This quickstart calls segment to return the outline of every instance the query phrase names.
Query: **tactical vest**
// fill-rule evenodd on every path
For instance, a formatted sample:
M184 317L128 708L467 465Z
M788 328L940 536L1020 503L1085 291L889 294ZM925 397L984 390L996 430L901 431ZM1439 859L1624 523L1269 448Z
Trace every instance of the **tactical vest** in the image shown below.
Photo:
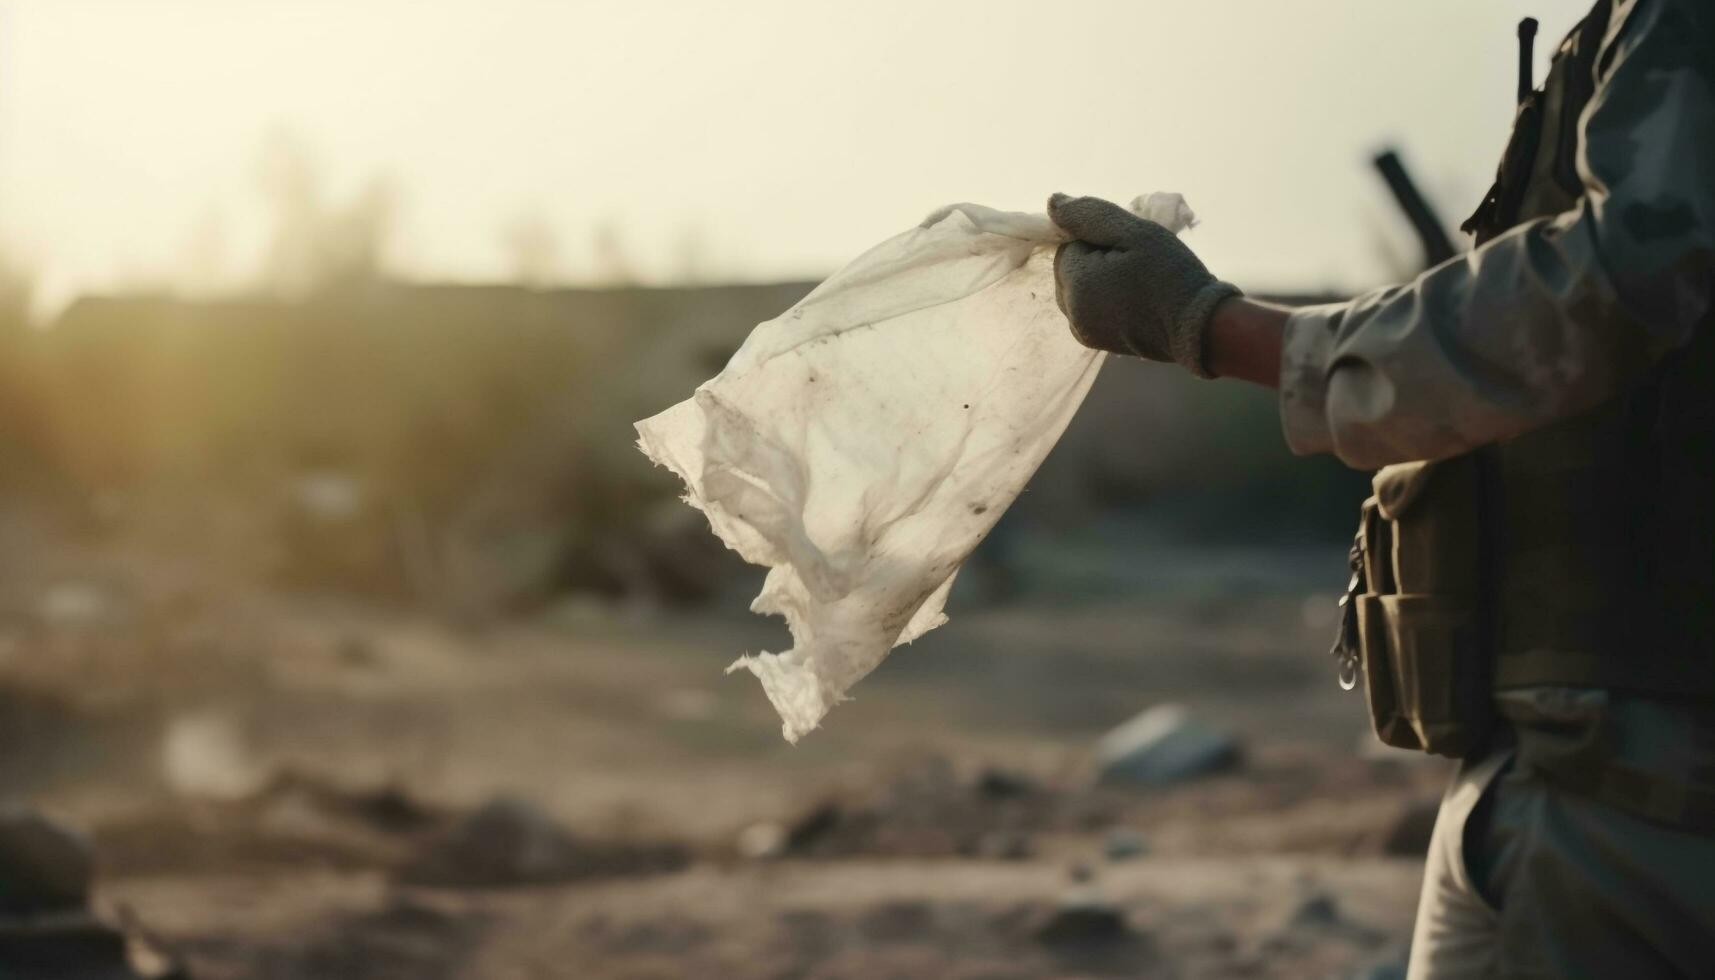
M1691 344L1660 361L1641 382L1594 411L1452 459L1387 466L1376 475L1353 554L1354 576L1342 655L1361 664L1376 733L1388 744L1458 757L1482 747L1494 722L1494 690L1538 686L1594 687L1666 698L1715 698L1715 325L1706 321ZM1584 193L1575 165L1580 137L1578 122L1596 87L1598 54L1611 14L1604 0L1563 41L1541 89L1525 92L1494 185L1464 227L1480 244L1522 222L1570 210ZM1355 663L1348 663L1343 681L1355 680Z

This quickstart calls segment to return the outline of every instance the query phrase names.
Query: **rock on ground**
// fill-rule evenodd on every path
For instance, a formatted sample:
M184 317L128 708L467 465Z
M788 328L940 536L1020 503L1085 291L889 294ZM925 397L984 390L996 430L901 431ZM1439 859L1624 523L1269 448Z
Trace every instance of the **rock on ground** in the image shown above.
M1235 738L1200 721L1185 707L1177 704L1162 704L1147 709L1103 736L1097 744L1096 755L1101 780L1108 783L1154 785L1176 782L1233 767L1239 761L1240 747Z
M82 908L89 897L94 872L92 855L88 844L81 835L31 809L19 806L0 807L0 914L29 914Z

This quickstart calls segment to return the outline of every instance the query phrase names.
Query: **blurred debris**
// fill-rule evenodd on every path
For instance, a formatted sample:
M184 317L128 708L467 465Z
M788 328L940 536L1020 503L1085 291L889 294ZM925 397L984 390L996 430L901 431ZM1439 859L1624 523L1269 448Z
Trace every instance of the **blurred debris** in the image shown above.
M241 868L314 866L326 868L389 869L401 865L421 842L449 824L449 814L415 799L396 785L350 788L309 773L286 769L269 778L253 792L238 798L194 797L165 812L151 810L97 826L96 843L108 874L144 875L185 868L228 871Z
M403 877L415 883L466 886L492 886L581 877L585 859L582 844L534 805L518 800L497 798L474 811L425 846L406 869Z
M991 767L984 767L979 773L975 781L975 787L979 795L985 798L994 800L1013 799L1028 797L1038 792L1038 785L1027 776L1017 772Z
M1315 894L1303 900L1293 912L1287 926L1292 929L1315 928L1324 928L1336 925L1342 922L1339 906L1333 897L1325 894Z
M1176 704L1162 704L1147 709L1102 737L1095 748L1100 777L1103 782L1118 784L1157 785L1176 782L1233 768L1240 760L1240 746L1235 738L1196 719L1186 707Z
M962 777L946 759L933 758L908 768L879 785L848 796L818 801L785 825L784 853L791 856L826 857L869 855L932 857L959 856L1016 861L1034 852L1031 836L1061 821L1061 799L1020 773L986 767Z
M22 805L0 805L0 976L10 980L60 980L159 980L185 976L159 945L139 931L114 929L91 914L89 905L94 879L94 852L85 836Z
M1105 856L1111 861L1123 861L1146 854L1148 850L1147 843L1142 834L1131 828L1115 828L1105 836L1103 846Z
M369 788L351 789L335 785L321 778L295 770L286 770L277 774L254 796L253 803L263 812L291 807L316 813L324 818L347 821L385 833L411 833L435 826L444 819L440 813L417 800L399 786L391 783Z
M235 800L256 794L267 782L269 773L256 757L249 739L234 716L218 709L181 715L168 721L161 743L161 765L166 782L176 793L219 800Z
M736 848L740 856L754 860L778 858L787 851L788 836L787 829L778 822L764 821L746 826L737 837Z
M183 980L187 977L169 958L140 938L134 941L122 932L103 923L87 912L79 911L21 918L0 917L0 975L11 980Z
M1373 946L1387 940L1384 933L1346 916L1333 895L1319 891L1302 898L1272 931L1263 944L1264 950L1307 949L1332 941L1359 946Z
M785 846L788 852L805 852L817 848L823 839L839 828L843 822L849 822L851 814L835 801L825 801L813 805L787 826L785 840Z
M27 915L58 912L82 908L88 900L94 876L94 863L89 841L82 835L34 810L17 804L0 805L0 915Z
M420 594L430 585L423 582L421 541L401 539L401 516L410 495L401 491L388 501L381 500L363 476L337 467L312 467L282 478L272 527L255 529L277 539L277 561L271 572L286 583L331 586L354 592L378 591L391 584Z
M571 834L535 805L516 799L496 799L482 806L427 842L401 872L401 880L414 884L456 887L496 887L677 870L689 862L689 854L677 845L589 841Z
M1040 918L1031 931L1036 940L1049 946L1080 946L1117 943L1134 935L1122 909L1092 894L1079 892L1070 896Z
M132 970L143 980L191 980L191 974L166 943L143 923L130 906L121 904L114 908L118 926L125 938L127 960Z

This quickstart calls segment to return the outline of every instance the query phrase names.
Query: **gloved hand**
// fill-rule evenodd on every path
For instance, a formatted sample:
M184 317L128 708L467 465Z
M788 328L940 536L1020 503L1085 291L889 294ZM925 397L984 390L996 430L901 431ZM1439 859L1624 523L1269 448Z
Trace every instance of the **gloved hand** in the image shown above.
M1060 246L1055 257L1057 302L1070 321L1074 336L1087 347L1178 363L1202 378L1211 376L1204 362L1204 331L1212 312L1223 299L1241 294L1237 287L1216 279L1182 241L1169 230L1104 199L1056 194L1049 199L1048 212L1053 222L1076 239Z

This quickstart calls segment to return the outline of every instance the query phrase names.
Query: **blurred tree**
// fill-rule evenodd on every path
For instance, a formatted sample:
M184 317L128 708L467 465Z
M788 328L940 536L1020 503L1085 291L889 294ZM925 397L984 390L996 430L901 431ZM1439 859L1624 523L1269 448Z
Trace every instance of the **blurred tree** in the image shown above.
M698 221L692 219L683 224L676 245L676 264L675 277L679 285L698 285L711 281L710 270L710 251L704 228Z
M605 220L596 226L594 237L594 253L595 281L602 286L622 286L635 284L636 279L632 266L624 247L618 226L613 221Z
M229 273L230 253L228 229L224 214L218 207L211 205L204 210L185 241L181 257L180 285L192 295L206 295L217 292L226 285Z
M278 131L264 143L258 170L259 187L274 215L274 232L264 260L263 285L269 290L290 296L299 296L333 287L373 281L382 276L396 209L396 193L390 180L375 177L346 206L326 204L319 175L307 144L291 132Z
M511 281L533 288L545 288L560 281L560 251L558 238L549 222L537 211L533 209L521 214L505 227L501 236L501 243L509 259Z
M0 252L0 456L5 465L0 467L0 481L12 487L36 476L43 443L44 419L39 397L40 381L37 332L32 325L30 312L34 281L28 271Z

